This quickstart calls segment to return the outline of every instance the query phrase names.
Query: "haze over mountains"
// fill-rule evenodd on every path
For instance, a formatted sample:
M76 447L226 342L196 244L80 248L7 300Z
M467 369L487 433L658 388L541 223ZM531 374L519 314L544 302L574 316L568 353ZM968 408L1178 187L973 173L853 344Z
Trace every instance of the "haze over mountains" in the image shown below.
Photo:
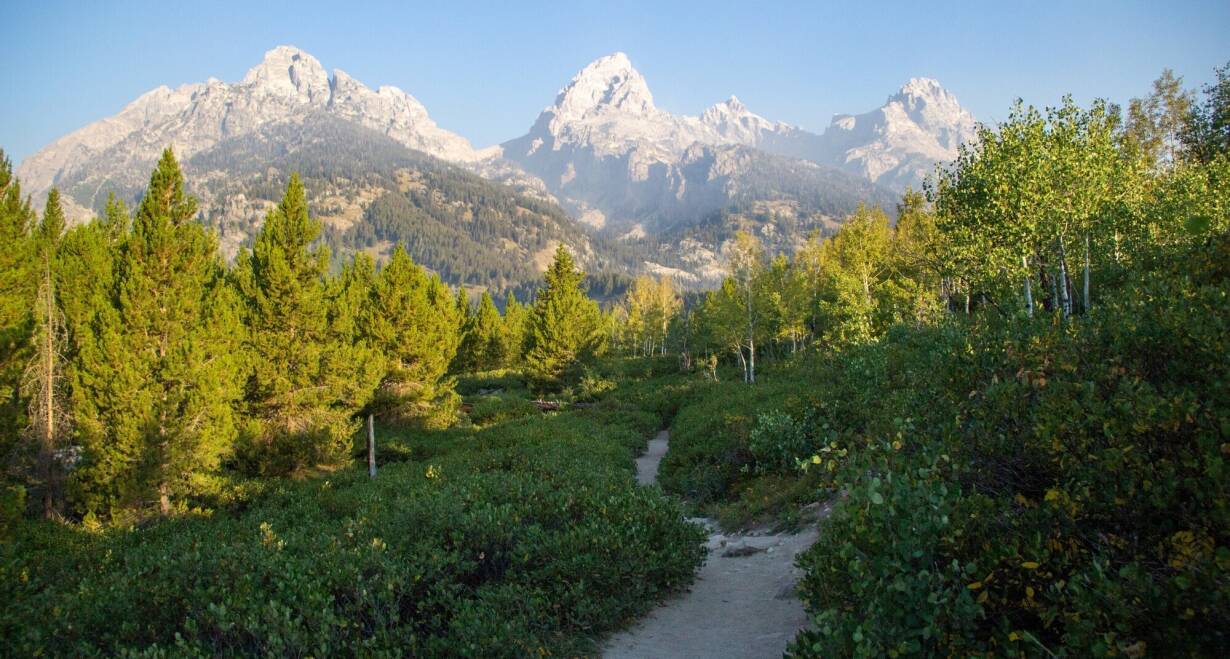
M789 251L811 231L832 229L862 201L889 209L905 186L917 186L936 163L955 158L958 144L974 137L974 119L936 80L913 78L878 109L859 115L840 115L821 136L756 114L733 96L692 118L657 109L647 82L623 52L600 58L578 72L523 136L480 151L459 135L439 127L416 98L394 87L369 88L338 69L330 75L317 59L294 47L278 46L237 83L210 81L150 91L116 114L60 138L21 163L17 172L37 203L54 184L66 195L71 216L89 218L112 192L129 201L138 199L159 151L170 145L183 162L193 192L202 199L202 220L218 228L227 254L233 254L251 238L291 169L306 177L313 212L325 222L330 239L339 247L385 253L395 241L421 244L414 257L458 282L507 288L517 286L521 277L508 267L497 275L486 265L470 268L444 256L448 251L484 253L481 262L517 259L530 265L558 241L570 244L588 267L626 271L671 272L687 283L711 281L721 266L723 245L738 227L757 232L771 249Z

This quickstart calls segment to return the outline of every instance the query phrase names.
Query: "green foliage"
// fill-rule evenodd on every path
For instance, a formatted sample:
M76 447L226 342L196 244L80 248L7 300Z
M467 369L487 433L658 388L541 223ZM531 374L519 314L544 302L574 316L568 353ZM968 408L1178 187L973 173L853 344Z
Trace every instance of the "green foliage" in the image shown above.
M465 318L462 330L464 334L452 368L457 372L486 371L496 369L510 363L514 358L508 328L489 292L483 291L477 309L471 310L467 299L464 304ZM518 305L516 313L522 313Z
M661 462L659 478L664 490L685 496L701 505L737 498L739 485L755 470L755 459L748 446L760 410L784 407L790 409L799 406L798 388L792 383L770 380L751 389L734 382L697 383L671 424L671 449Z
M1187 116L1181 135L1185 154L1188 159L1207 164L1220 157L1225 158L1230 152L1230 62L1215 71L1216 80L1203 88L1204 101L1195 105Z
M514 294L510 294L505 307L503 318L503 329L501 336L504 343L502 350L505 359L502 366L510 366L519 365L524 355L525 340L528 322L528 310L519 302Z
M330 308L350 301L330 290L326 277L330 260L327 248L312 246L320 235L320 225L309 217L303 184L297 176L292 176L281 204L269 212L250 253L240 255L234 274L245 306L251 373L246 386L246 400L251 421L250 436L239 458L248 471L282 473L337 461L348 447L350 437L357 427L351 417L365 402L374 383L367 375L368 362L376 357L356 344L352 324L335 322L356 310ZM356 381L362 391L355 395Z
M26 489L20 485L5 485L0 490L0 531L7 533L21 522L26 512Z
M593 652L591 639L647 611L660 598L689 582L704 553L702 530L684 520L680 507L653 489L636 487L631 476L633 450L643 449L647 431L661 424L662 389L654 385L615 392L585 411L510 422L476 430L403 434L412 461L385 465L375 481L356 469L301 483L283 482L240 513L180 517L137 530L114 530L100 536L45 523L25 523L11 543L0 544L0 596L10 603L0 614L0 652L7 654L116 654L126 652L227 655L280 654L520 656L543 652L572 655Z
M35 253L34 275L38 282L37 293L33 303L33 330L30 338L31 356L24 370L22 393L28 401L29 424L23 433L27 441L18 460L18 465L30 459L25 470L33 487L42 497L44 516L52 517L62 509L64 470L65 461L57 457L70 438L71 415L67 404L64 377L67 335L56 279L59 257L58 253L65 226L65 221L58 190L53 188L48 195L42 220L34 233Z
M656 279L645 275L637 278L627 290L622 304L618 309L621 319L621 326L617 332L619 341L626 352L638 356L649 356L660 353L665 354L672 324L681 308L683 302L676 292L673 280L665 275Z
M568 381L578 379L577 369L605 349L605 336L602 332L602 318L597 304L587 298L581 286L585 274L576 269L571 255L565 246L561 245L557 248L554 261L545 274L545 287L539 291L529 318L526 334L525 366L535 386L541 389L558 389Z
M237 430L233 405L241 393L240 342L244 333L234 296L225 279L214 238L195 222L196 201L185 193L181 173L172 153L167 149L152 176L149 187L116 256L113 288L90 300L103 306L77 316L76 339L91 356L75 364L75 397L91 401L74 410L82 431L77 434L85 452L84 463L73 475L79 510L106 512L118 505L132 505L157 498L164 513L170 509L170 496L188 491L193 477L213 471L230 449ZM99 248L101 241L87 238L83 243Z
M798 460L811 455L815 449L803 426L790 415L776 410L759 414L749 435L748 449L754 461L756 472L789 472L798 468Z
M1115 211L1124 204L1131 204L1143 187L1141 161L1120 152L1115 134L1117 119L1101 102L1084 111L1066 97L1061 107L1047 110L1046 115L1017 104L1008 121L994 129L982 128L977 145L964 150L952 168L942 172L935 192L938 226L948 239L949 274L960 280L969 292L979 293L1011 309L1029 306L1022 287L1031 285L1044 307L1069 315L1077 305L1073 272L1080 271L1078 246L1090 242L1084 267L1095 275L1122 248L1115 237L1131 229L1118 221L1127 217Z
M370 294L365 332L373 348L386 358L386 371L372 407L382 418L445 427L453 420L459 403L446 373L457 352L461 340L459 311L454 302L450 291L436 275L427 273L399 246L386 266L380 270Z
M32 272L34 243L30 235L36 222L36 218L27 198L23 198L19 182L13 175L11 163L0 149L0 241L5 246L0 252L0 457L10 455L16 448L16 439L26 424L25 409L20 392L21 375L28 355L28 340L31 331L35 278Z
M1194 100L1194 95L1182 89L1182 77L1176 77L1171 69L1167 68L1153 84L1153 92L1145 98L1134 98L1129 102L1123 134L1123 140L1129 149L1136 151L1151 167L1173 164L1178 160L1182 133Z
M1230 341L1230 320L1223 308L1230 284L1220 260L1230 246L1230 236L1222 235L1178 259L1176 274L1148 279L1077 325L1017 322L896 332L886 342L823 359L808 378L826 404L817 417L836 446L848 448L848 457L836 459L832 485L847 494L802 564L809 571L802 588L817 629L802 635L793 650L807 656L896 653L1036 653L1040 647L1094 655L1158 648L1205 656L1223 645L1230 590L1230 565L1218 556L1227 541L1225 458L1229 371L1219 356Z
M523 397L503 395L486 395L477 397L471 401L468 416L475 425L483 426L534 415L538 413L538 409L533 402Z

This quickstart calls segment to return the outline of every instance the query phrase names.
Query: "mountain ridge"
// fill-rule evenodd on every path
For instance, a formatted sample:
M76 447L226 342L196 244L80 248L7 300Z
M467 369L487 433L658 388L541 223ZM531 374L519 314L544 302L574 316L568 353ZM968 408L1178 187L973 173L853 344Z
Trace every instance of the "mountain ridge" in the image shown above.
M129 201L138 200L154 160L169 145L187 165L191 187L202 196L203 220L219 229L228 255L245 245L278 193L267 184L288 173L271 171L294 163L292 149L346 153L345 176L326 171L317 188L331 191L309 200L317 214L346 223L375 221L368 210L383 196L404 185L383 168L392 147L374 136L514 188L525 202L492 201L504 212L524 213L526 204L548 204L532 214L546 218L558 203L584 233L552 228L552 234L586 253L589 263L631 263L637 253L646 256L632 270L681 272L697 283L713 279L735 228L753 231L776 249L789 252L812 230L831 231L862 202L892 210L900 189L917 183L937 162L956 157L956 146L972 136L973 118L932 78L912 78L879 108L859 115L838 115L822 135L758 115L733 95L690 117L657 108L648 82L623 51L599 58L577 71L521 137L478 150L468 140L439 126L417 98L393 86L370 88L336 67L330 74L316 57L290 45L273 48L237 82L208 81L149 90L115 114L71 132L24 160L16 170L37 205L51 185L60 186L68 215L80 221L92 217L112 191ZM348 144L322 145L309 131L324 130L329 139L358 139L373 151L368 166L381 183L373 188L360 171L364 165ZM422 209L381 201L381 226L424 226L423 221L388 217L391 211L417 217ZM503 218L504 236L532 236L534 250L546 243L516 218ZM371 227L355 229L372 240L351 245L355 249L387 249ZM490 217L491 213L473 206L467 214L436 213L440 217ZM265 152L271 163L262 172L250 159ZM228 172L258 181L228 183ZM508 284L522 275L506 272L495 278ZM371 133L353 133L335 122L349 123ZM433 220L431 231L454 232ZM395 159L416 161L417 156L397 155ZM456 233L458 244L473 240ZM450 185L471 186L452 177Z

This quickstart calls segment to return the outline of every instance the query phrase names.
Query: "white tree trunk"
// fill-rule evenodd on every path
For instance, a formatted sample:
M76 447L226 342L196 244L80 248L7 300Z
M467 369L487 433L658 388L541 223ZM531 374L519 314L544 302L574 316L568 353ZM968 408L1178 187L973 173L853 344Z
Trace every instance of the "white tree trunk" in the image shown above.
M1022 256L1022 264L1025 272L1024 281L1024 295L1025 305L1028 317L1032 318L1034 314L1034 306L1031 288L1031 276L1029 269L1028 261L1026 256Z
M1059 284L1063 316L1065 319L1070 317L1071 313L1071 297L1069 292L1068 279L1066 267L1066 257L1062 235L1059 239L1059 257L1060 279Z
M754 338L748 342L748 352L751 359L748 360L748 384L752 385L756 384L756 342Z
M1090 295L1090 239L1087 232L1085 238L1084 266L1083 279L1083 304L1082 309L1083 313L1088 314L1091 308Z

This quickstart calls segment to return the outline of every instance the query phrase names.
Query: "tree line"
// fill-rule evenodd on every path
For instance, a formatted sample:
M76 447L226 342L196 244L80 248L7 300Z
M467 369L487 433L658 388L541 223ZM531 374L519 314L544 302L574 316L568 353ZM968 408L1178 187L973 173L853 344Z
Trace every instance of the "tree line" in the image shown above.
M1103 295L1113 295L1133 274L1145 271L1164 254L1191 244L1227 223L1226 153L1230 140L1230 66L1218 69L1216 82L1204 88L1202 101L1167 70L1147 98L1133 100L1126 112L1099 100L1086 110L1066 97L1060 106L1041 111L1018 102L1004 123L979 128L978 139L962 147L957 161L941 168L923 191L907 191L897 206L895 226L881 208L860 207L833 236L815 233L792 255L769 256L756 235L741 231L725 245L728 273L718 288L683 306L667 281L637 280L615 315L612 344L631 354L646 354L669 344L685 364L715 364L720 356L739 364L744 382L755 382L757 357L781 357L814 345L829 347L867 343L900 323L925 324L945 314L970 315L982 307L1006 314L1054 313L1063 319L1092 312ZM1177 225L1170 219L1180 215L1188 219Z
M187 193L179 165L169 148L162 156L134 213L113 197L97 220L67 229L57 189L50 192L41 219L23 196L7 159L0 158L0 232L6 243L0 297L0 380L3 384L3 438L8 504L29 492L47 517L65 515L100 520L152 510L169 514L227 470L251 476L285 476L346 460L362 415L374 414L391 423L447 426L460 408L451 373L523 365L543 391L558 386L574 363L603 349L599 309L580 289L584 277L562 244L531 307L510 299L502 317L487 292L472 309L465 289L454 290L414 262L400 245L382 267L360 252L333 273L320 225L309 216L303 182L292 175L279 205L268 214L252 245L228 267L218 252L216 236L198 221L197 201Z

